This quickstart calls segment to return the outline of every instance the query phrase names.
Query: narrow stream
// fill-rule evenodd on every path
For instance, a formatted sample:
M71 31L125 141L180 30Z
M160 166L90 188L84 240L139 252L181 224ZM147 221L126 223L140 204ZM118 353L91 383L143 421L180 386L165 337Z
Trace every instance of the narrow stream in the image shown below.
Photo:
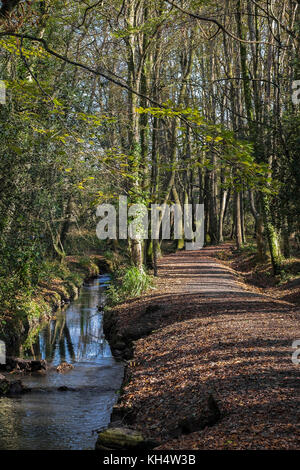
M123 373L123 365L115 361L103 334L102 322L103 316L97 305L105 303L105 286L109 281L109 276L101 275L96 279L84 285L77 300L72 301L65 311L57 313L56 319L49 322L41 329L38 340L33 346L33 357L46 359L54 366L64 361L74 364L74 369L64 373L57 373L54 367L44 375L36 373L21 378L25 385L32 388L32 392L13 398L0 398L0 449L38 450L71 449L75 450L94 449L97 435L92 431L108 425L112 407L117 398L117 393L121 385ZM57 391L60 386L70 387L71 391Z

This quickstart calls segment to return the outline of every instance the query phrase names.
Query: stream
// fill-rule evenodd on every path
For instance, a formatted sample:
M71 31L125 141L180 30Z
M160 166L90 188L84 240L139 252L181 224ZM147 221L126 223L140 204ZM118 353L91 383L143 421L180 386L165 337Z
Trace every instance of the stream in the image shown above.
M11 398L4 397L0 398L0 449L17 450L79 450L94 449L97 435L94 431L109 424L111 410L118 397L117 393L121 386L123 374L123 365L112 357L109 345L104 337L102 325L103 313L97 306L105 304L105 287L109 281L109 275L100 275L99 277L83 285L78 298L70 303L66 309L56 313L56 318L41 327L37 341L32 346L31 358L48 360L48 364L55 366L64 361L74 364L74 369L64 373L58 373L54 367L45 374L36 374L20 377L25 385L31 388L31 392ZM67 391L58 391L58 386L72 388ZM31 357L27 353L26 358Z

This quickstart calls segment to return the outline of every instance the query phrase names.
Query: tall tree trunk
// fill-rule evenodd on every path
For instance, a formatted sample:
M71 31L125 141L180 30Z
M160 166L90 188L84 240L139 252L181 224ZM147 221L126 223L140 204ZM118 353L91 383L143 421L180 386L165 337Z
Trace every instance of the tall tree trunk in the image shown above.
M219 221L218 238L218 242L221 243L224 241L223 231L223 227L225 211L228 194L228 190L227 189L222 191L221 198L219 216Z
M234 200L235 212L234 210L235 216L235 226L236 244L238 251L241 247L243 242L242 241L242 237L241 216L241 200L239 192L235 192L234 195Z
M261 213L257 211L255 204L254 198L254 194L252 190L249 190L249 198L251 211L253 216L255 220L255 235L257 247L258 258L261 262L265 260L265 247L263 235L263 218Z
M272 221L270 205L270 196L264 192L261 197L262 208L266 231L272 263L274 273L278 273L280 271L281 259L280 245L278 235ZM257 137L256 134L256 127L253 121L254 117L250 84L250 80L247 62L247 51L246 44L242 42L239 43L240 51L241 73L242 73L245 104L250 137L253 142L255 142ZM242 25L241 0L237 0L236 18L238 35L244 40L244 35Z
M282 262L282 257L279 242L278 235L276 231L272 222L272 218L269 199L268 195L263 193L261 197L262 197L262 206L265 228L269 245L270 252L273 269L274 274L276 275L280 274Z

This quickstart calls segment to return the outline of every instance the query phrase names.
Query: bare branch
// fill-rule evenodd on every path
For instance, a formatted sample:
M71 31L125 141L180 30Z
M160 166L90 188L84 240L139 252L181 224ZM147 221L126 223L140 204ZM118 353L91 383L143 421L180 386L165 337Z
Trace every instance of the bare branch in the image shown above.
M240 42L248 44L261 44L276 46L273 44L268 42L256 41L251 41L245 40L236 36L225 28L225 26L217 20L213 18L209 18L186 10L172 1L170 0L165 0L166 2L180 11L185 14L193 18L203 21L212 23L218 26L218 31L221 30L233 39Z
M21 1L22 0L2 0L2 6L0 10L0 16L7 17Z

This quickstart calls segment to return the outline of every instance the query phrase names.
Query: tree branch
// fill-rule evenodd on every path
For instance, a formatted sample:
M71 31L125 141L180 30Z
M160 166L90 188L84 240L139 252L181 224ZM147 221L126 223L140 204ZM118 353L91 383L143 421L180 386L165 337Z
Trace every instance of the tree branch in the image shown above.
M20 40L26 39L40 43L49 54L59 59L64 61L69 64L74 66L79 67L103 78L121 87L138 96L147 100L151 103L161 108L165 108L167 107L157 102L151 98L143 94L138 92L129 86L124 82L122 78L114 74L116 78L112 78L107 71L103 72L98 70L96 70L89 66L68 58L68 57L61 54L50 48L47 43L45 39L36 37L29 35L25 34L21 34L13 32L0 32L0 37L10 36L22 39Z
M198 20L208 22L215 24L219 28L217 32L221 30L233 39L240 42L248 44L258 44L271 45L275 47L275 45L271 43L267 42L255 41L251 41L245 40L236 36L225 28L225 26L217 20L213 18L209 18L186 10L172 1L170 0L165 0L168 4L174 7L186 15L187 15Z
M2 0L2 6L0 10L0 22L8 18L10 14L21 1L22 0Z

